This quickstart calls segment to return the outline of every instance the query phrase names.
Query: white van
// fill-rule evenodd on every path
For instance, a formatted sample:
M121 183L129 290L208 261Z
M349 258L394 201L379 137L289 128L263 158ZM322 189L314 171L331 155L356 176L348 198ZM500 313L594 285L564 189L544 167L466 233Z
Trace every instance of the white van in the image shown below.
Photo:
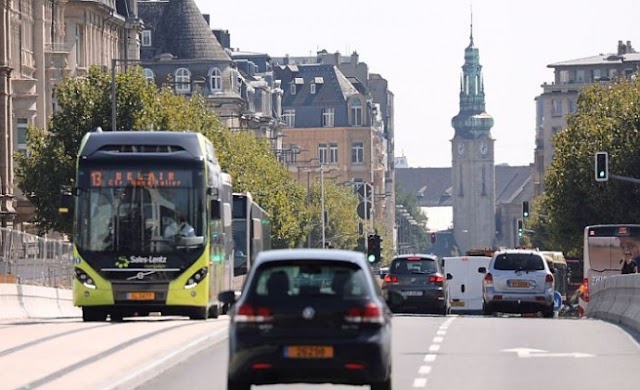
M443 260L444 273L453 275L448 282L450 294L449 297L452 312L482 313L482 282L485 275L477 271L481 267L488 267L492 257L482 256L461 256L459 257L444 257Z

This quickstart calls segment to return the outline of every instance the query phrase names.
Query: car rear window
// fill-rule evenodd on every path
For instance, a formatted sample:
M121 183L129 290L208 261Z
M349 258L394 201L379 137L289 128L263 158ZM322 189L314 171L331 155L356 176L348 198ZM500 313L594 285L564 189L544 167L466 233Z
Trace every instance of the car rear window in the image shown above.
M294 261L267 263L256 270L256 274L251 286L251 292L259 296L278 297L312 296L333 298L338 297L346 298L353 297L361 297L367 295L366 273L359 267L351 263L332 261L318 261L301 260Z
M509 270L516 271L520 270L525 271L537 271L545 269L543 260L541 256L535 254L519 253L509 253L505 254L500 254L495 257L494 269L499 270Z
M427 274L434 273L438 272L437 264L435 260L426 258L412 259L407 259L403 258L401 259L394 259L392 263L389 268L389 273L398 275L407 274Z

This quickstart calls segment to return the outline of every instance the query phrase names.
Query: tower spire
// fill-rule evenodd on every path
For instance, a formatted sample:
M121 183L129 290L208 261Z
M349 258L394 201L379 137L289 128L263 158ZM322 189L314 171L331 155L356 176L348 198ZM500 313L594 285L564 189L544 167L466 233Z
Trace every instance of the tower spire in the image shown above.
M474 44L473 39L473 13L472 4L470 1L470 47L473 47Z

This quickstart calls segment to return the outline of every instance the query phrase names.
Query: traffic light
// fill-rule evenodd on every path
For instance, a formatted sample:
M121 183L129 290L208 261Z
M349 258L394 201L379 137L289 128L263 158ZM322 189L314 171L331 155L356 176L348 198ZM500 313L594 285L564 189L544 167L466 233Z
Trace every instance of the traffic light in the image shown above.
M527 201L523 201L522 204L522 210L523 218L528 218L529 216L529 202Z
M595 180L599 182L603 182L608 180L608 152L596 152L595 159Z
M432 232L430 236L431 243L434 244L436 243L437 237L435 232Z
M521 237L523 236L523 221L522 219L518 219L517 224L518 222L518 236Z
M380 262L381 258L381 244L382 240L380 236L376 234L372 234L368 236L367 255L367 259L369 263L376 263Z

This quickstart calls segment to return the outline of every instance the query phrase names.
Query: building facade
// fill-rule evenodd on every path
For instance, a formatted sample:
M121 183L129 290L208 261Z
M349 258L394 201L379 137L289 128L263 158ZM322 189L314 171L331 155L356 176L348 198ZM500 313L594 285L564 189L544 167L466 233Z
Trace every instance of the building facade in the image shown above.
M1 41L3 46L0 56L0 121L3 140L0 144L0 189L1 195L0 216L3 226L11 225L18 227L33 216L33 208L28 198L20 192L14 177L13 151L27 152L26 129L30 124L46 130L48 119L56 109L54 90L62 78L69 76L83 76L91 65L97 65L109 70L113 58L139 59L141 25L137 15L137 0L17 0L0 2L3 16L0 20Z
M542 84L543 93L536 98L536 142L534 154L534 170L532 176L535 197L545 192L544 183L545 174L553 159L554 151L552 140L553 136L567 127L567 116L574 113L577 108L578 95L583 88L595 83L607 83L619 77L630 77L636 73L640 67L640 54L635 51L630 42L619 41L616 52L608 54L600 54L595 56L550 64L548 67L554 69L554 82Z
M491 136L490 130L493 125L493 119L485 110L485 96L482 69L479 59L479 49L474 46L473 33L471 33L469 46L465 49L465 62L462 68L463 72L460 83L460 112L451 120L455 132L452 142L452 172L453 229L456 242L461 251L477 248L495 247L496 241L496 206L494 152L494 141Z

